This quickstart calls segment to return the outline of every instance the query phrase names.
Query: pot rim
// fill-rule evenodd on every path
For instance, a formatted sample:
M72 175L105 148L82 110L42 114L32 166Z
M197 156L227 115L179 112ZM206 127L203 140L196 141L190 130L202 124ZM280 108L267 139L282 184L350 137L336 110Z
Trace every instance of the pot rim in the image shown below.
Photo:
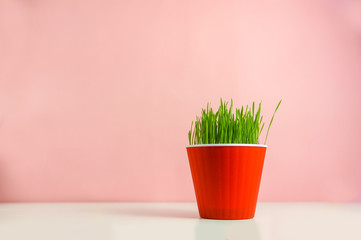
M224 144L203 144L191 145L187 145L186 148L197 147L263 147L267 148L268 147L267 145L259 144L239 144L228 143Z

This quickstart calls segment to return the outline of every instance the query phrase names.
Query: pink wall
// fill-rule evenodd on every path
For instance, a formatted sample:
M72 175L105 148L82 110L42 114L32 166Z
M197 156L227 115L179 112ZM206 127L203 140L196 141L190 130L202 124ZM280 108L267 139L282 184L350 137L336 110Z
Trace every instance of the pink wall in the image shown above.
M282 98L283 102L271 130L260 195L260 199L266 201L361 201L361 94L361 34L355 24L351 24L338 9L338 4L321 1L263 1L261 5L254 1L164 1L157 0L123 1L12 1L0 0L0 201L195 201L194 193L186 154L187 134L191 122L208 101L217 106L220 97L227 99L233 98L238 105L263 100L265 118L268 122L278 100Z

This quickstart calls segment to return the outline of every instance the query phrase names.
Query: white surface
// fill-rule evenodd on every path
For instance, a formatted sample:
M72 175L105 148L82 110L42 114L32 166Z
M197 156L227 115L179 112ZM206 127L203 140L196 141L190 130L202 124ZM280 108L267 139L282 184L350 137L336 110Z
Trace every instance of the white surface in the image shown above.
M220 239L225 240L240 239L277 240L334 239L361 240L361 204L297 203L259 203L255 219L251 220L211 220L199 219L195 203L82 203L60 204L49 203L45 204L0 204L0 240L27 239L45 240L99 239L103 240L112 239L122 239L126 240L141 239L173 240L178 239L183 240L202 239L211 240Z

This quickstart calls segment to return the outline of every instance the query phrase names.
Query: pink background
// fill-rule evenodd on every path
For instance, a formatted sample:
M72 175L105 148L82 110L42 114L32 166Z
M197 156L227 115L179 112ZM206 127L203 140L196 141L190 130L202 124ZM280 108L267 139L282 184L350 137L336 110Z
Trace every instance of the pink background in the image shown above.
M191 201L195 200L185 147L187 143L187 133L191 122L208 101L217 107L220 96L228 100L233 98L237 106L263 100L263 115L268 123L279 98L283 100L268 139L268 149L260 193L260 201L361 201L361 195L361 30L358 12L346 6L353 1L285 1L202 1L163 1L157 0L91 1L26 1L0 0L0 202L38 201Z

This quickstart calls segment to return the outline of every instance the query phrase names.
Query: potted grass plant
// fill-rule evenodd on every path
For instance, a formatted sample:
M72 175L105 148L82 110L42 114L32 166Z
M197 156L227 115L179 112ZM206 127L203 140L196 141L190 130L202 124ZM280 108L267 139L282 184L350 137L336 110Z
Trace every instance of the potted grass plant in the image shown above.
M276 112L280 105L282 100L278 104L269 123L265 139L264 144L259 144L259 139L264 127L263 118L261 115L261 102L256 111L254 101L251 107L246 106L236 110L233 114L233 99L229 105L221 99L219 108L216 112L207 104L207 109L202 109L201 116L197 117L188 134L189 144L187 147L187 153L191 171L197 202L199 213L201 218L217 219L249 219L254 217L263 167L264 160L267 147L266 143L269 131Z

